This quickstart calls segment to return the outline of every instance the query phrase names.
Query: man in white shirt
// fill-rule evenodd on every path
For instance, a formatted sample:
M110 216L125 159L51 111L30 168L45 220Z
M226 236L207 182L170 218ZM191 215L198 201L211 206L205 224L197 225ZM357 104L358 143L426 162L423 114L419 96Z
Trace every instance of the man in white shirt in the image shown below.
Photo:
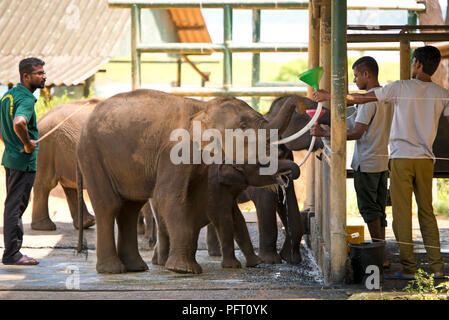
M359 211L368 227L372 242L385 241L385 229L387 225L385 210L387 199L388 161L388 142L393 114L393 106L385 102L368 102L368 103L356 105L355 125L347 130L347 140L356 140L351 166L354 170L354 183ZM360 90L366 90L370 92L379 87L378 76L379 68L375 59L367 55L355 61L352 67L354 74L354 81ZM330 130L326 130L315 124L311 129L311 135L325 137L330 137ZM383 266L388 268L390 264L387 260L385 254Z
M431 78L440 63L441 57L439 50L432 46L425 46L414 50L412 68L412 79L396 81L374 91L363 94L352 94L347 97L347 103L364 103L374 101L389 101L394 103L394 114L390 137L390 188L393 211L393 230L400 249L400 260L403 270L397 275L402 278L412 278L418 269L414 257L412 235L412 193L414 193L418 207L418 217L422 236L432 271L437 278L443 276L444 263L441 255L438 225L433 212L432 199L432 185L434 158L432 146L436 136L439 119L442 113L449 120L449 91L432 82ZM316 101L323 101L328 99L326 92L316 91L314 97Z

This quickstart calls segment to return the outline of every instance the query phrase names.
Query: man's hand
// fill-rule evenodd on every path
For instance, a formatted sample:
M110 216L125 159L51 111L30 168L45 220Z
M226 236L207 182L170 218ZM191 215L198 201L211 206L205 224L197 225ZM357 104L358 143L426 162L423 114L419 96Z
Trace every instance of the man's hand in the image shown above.
M330 136L330 132L328 130L324 130L319 124L315 124L311 127L310 132L310 133L312 136L321 137L328 137Z
M34 140L30 140L30 143L26 145L24 145L24 152L27 153L32 153L37 147L37 142Z
M328 101L332 98L331 97L330 93L324 90L318 90L313 92L313 97L316 102Z
M23 144L25 148L20 152L32 153L37 147L37 143L35 140L31 140L28 133L27 121L26 120L23 116L16 116L13 121L13 127L14 131L17 135Z

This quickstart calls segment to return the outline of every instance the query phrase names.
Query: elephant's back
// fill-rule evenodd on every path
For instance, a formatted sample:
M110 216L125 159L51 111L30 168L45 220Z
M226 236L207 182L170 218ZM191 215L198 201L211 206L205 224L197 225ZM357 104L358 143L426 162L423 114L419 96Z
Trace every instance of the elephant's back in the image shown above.
M53 108L39 119L37 123L40 137L42 136L52 129L65 120L64 124L59 127L70 127L81 128L82 126L87 120L96 105L104 99L92 98L88 99L79 100L63 104Z
M141 89L131 92L118 94L98 104L87 121L82 130L78 151L82 167L94 166L107 173L108 178L115 187L117 193L127 199L143 199L152 193L151 189L155 182L159 156L168 144L171 131L178 128L185 128L192 115L200 111L204 102L184 98L154 90Z
M99 121L106 118L110 120L117 118L116 120L131 121L138 119L149 121L168 121L170 116L176 114L184 114L189 117L194 113L203 108L204 102L197 100L178 96L160 91L147 89L139 89L133 91L117 94L99 104L95 109L95 121Z
M39 135L42 137L63 122L56 130L40 142L37 163L38 171L42 177L49 179L56 177L60 180L64 180L66 185L70 180L74 184L75 179L76 161L76 146L80 137L82 126L87 120L97 103L101 101L100 99L88 99L75 101L58 106L54 108L44 115L38 122Z
M89 118L85 129L100 140L103 136L106 140L110 137L129 139L135 140L137 136L152 135L154 139L160 138L164 139L169 135L168 128L184 128L190 120L193 114L197 113L204 108L204 102L198 100L190 99L155 90L143 89L118 94L99 103Z

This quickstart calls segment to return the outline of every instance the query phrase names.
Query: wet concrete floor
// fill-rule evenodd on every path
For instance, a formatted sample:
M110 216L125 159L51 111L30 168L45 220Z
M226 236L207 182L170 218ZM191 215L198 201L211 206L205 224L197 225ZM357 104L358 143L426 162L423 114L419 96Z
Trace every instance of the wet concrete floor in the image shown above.
M324 284L322 275L304 241L302 247L303 261L298 265L283 264L275 265L262 264L254 268L226 269L221 268L221 258L208 256L205 241L205 229L201 231L196 258L203 269L203 273L198 275L178 274L151 264L152 253L144 236L139 236L139 247L141 255L148 265L149 270L145 272L110 275L98 274L95 269L96 260L95 245L95 226L85 232L89 248L88 255L76 255L77 231L73 228L67 208L59 206L57 210L50 209L58 230L49 232L30 230L30 213L28 208L24 217L25 234L22 253L39 259L40 264L36 266L12 266L0 265L0 300L13 299L82 299L86 300L129 299L223 300L250 299L274 300L279 299L317 299L336 300L347 299L355 294L368 291L363 285L348 285L328 286ZM389 242L389 256L393 264L391 271L400 270L397 250L391 230L388 228L387 238ZM440 226L445 262L449 263L449 221L444 220ZM254 247L258 249L258 237L255 213L245 213L245 217ZM384 281L382 290L400 290L407 285L407 280ZM363 225L363 220L356 218L347 220L349 225ZM236 249L236 255L244 267L245 260L240 251ZM278 249L283 241L283 232L279 223L279 234ZM417 242L421 241L419 229L415 229ZM416 255L425 257L417 245ZM57 202L66 200L54 198L51 205ZM2 216L0 222L0 233L3 233L2 224ZM3 239L1 235L0 248L3 249Z

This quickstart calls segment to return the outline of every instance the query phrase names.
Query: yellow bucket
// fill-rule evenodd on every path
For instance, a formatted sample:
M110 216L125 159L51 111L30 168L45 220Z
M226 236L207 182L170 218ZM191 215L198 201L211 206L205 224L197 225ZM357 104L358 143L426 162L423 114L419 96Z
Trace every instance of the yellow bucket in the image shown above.
M348 243L355 244L360 244L364 242L364 227L363 225L361 226L347 226L346 229L346 234L347 234L346 238ZM349 246L347 246L347 251L349 254Z

